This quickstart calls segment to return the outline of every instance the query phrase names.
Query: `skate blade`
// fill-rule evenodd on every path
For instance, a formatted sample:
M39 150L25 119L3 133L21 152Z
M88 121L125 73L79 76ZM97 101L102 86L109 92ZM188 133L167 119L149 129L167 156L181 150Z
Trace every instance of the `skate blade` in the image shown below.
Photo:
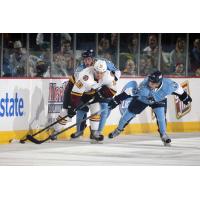
M71 137L70 135L70 139L73 140L79 139L83 137L83 134L81 134L75 137Z
M70 137L68 141L82 141L83 139L83 137L79 136L81 137L73 138Z
M170 147L171 147L171 143L164 143L166 142L162 143L165 145L163 146Z
M92 139L90 141L91 144L103 144L103 141L99 141Z

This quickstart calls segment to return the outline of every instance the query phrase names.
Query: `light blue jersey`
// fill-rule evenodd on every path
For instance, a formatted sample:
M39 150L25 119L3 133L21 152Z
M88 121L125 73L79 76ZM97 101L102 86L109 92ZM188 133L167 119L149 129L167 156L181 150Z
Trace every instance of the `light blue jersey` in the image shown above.
M146 104L148 104L150 105L156 102L159 102L163 100L169 95L178 90L179 90L180 87L178 83L175 82L170 79L166 78L163 78L161 86L157 89L151 89L148 85L148 79L144 79L141 83L138 88L138 92L137 95L139 96L138 99L139 100Z

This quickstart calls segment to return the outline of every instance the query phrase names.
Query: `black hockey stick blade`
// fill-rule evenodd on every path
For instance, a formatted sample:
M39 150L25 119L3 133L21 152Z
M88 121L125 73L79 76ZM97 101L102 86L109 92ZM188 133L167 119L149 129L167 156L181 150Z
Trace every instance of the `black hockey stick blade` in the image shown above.
M21 139L19 142L22 144L26 143L24 142L27 141L27 136L25 139Z
M48 137L44 140L38 140L31 135L27 135L26 139L27 137L27 141L28 140L36 144L41 144L50 139L50 137Z

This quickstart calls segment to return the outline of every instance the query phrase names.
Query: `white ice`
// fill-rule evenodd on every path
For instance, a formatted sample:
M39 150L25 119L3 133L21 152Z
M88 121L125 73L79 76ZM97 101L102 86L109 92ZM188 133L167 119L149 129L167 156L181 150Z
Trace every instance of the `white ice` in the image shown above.
M26 165L59 165L111 165L152 165L200 165L200 133L179 133L171 135L172 143L171 147L164 147L158 135L149 134L139 135L120 136L114 139L105 139L104 144L90 144L89 139L79 139L68 141L54 141L38 145L29 142L24 144L16 143L5 145L0 145L0 165Z

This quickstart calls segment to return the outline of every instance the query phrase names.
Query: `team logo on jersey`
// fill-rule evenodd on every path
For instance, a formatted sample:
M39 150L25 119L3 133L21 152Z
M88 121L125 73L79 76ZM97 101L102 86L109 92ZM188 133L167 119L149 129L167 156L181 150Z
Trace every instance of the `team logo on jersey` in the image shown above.
M83 78L84 81L86 81L90 78L86 75L84 75Z
M186 114L190 112L191 108L191 104L185 105L184 105L182 101L179 100L178 96L175 95L174 97L175 107L176 115L177 119L179 119L186 115ZM182 83L181 84L182 88L189 94L190 94L189 87L189 83L190 82L186 81Z
M75 84L79 89L83 87L83 83L80 81L76 82Z

